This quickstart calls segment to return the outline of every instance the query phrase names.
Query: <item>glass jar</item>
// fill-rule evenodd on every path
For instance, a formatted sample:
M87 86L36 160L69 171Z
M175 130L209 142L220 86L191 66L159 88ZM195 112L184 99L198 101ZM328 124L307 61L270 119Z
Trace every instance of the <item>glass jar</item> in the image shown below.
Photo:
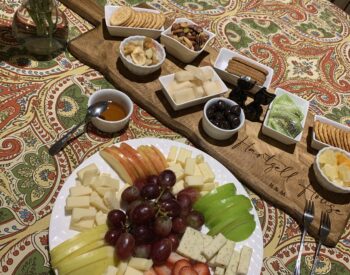
M29 53L39 56L49 56L56 55L65 50L67 44L68 34L68 23L66 17L63 12L59 10L55 0L23 0L22 4L17 10L14 16L12 27L13 33L18 42L22 44Z

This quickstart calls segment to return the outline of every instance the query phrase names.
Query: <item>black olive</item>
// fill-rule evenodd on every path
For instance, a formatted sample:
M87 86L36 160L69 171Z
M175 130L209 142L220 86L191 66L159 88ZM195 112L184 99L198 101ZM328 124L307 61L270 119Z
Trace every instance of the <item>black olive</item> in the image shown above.
M220 112L216 112L214 115L215 120L219 120L220 121L225 119L224 115Z
M231 106L230 111L231 113L237 116L239 116L241 112L241 109L239 105L233 105L235 106Z
M230 124L233 129L237 128L239 126L240 122L240 121L239 117L234 117L234 119L233 117L231 121L230 119Z
M226 120L225 120L223 121L222 122L222 128L227 130L231 129L230 123Z
M215 111L213 108L209 107L207 110L206 114L209 120L214 117Z
M215 126L221 128L221 122L217 120L216 119L213 123Z
M221 111L224 111L226 108L226 104L223 100L219 100L217 103L217 109Z

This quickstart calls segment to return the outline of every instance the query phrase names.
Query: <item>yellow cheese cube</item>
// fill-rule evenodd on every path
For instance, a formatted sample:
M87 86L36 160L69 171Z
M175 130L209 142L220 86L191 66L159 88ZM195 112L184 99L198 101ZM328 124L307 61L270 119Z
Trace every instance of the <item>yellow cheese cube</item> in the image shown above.
M117 200L117 195L115 191L109 191L104 194L103 201L107 207L107 208L111 210L114 209L119 209L120 207L120 201Z
M88 196L70 197L69 195L66 200L66 205L65 207L68 212L74 208L89 208L90 204L90 201L89 196Z
M129 261L128 266L131 267L132 267L138 270L145 271L149 270L152 266L153 265L153 261L148 259L140 258L136 257L132 257Z
M88 219L94 219L96 215L97 212L95 208L91 207L89 208L73 208L72 213L71 219L73 223L75 223L81 220Z
M70 195L71 196L79 196L90 195L92 191L92 189L90 187L86 186L74 186L69 189Z
M237 275L244 275L248 274L249 267L252 254L252 248L245 246L243 246L241 250L239 263L238 266L237 271Z
M201 175L202 175L202 174L197 164L196 163L195 168L194 175L198 176Z
M99 171L95 163L93 163L83 168L77 172L78 179L83 183L85 179L90 177L99 175L100 172Z
M182 167L184 167L186 159L191 157L192 153L192 152L184 148L180 148L180 150L177 158L177 162L181 164Z
M176 160L177 152L178 148L175 146L171 146L169 153L167 157L167 161L170 162L175 162Z
M183 169L180 163L176 163L176 164L169 166L168 169L173 171L175 173L177 171L183 171Z
M103 211L99 211L96 213L95 220L96 224L99 225L106 224L107 222L107 214L102 212Z
M90 196L90 205L91 205L105 213L109 212L108 211L108 209L104 203L102 199L97 193L93 191Z
M204 182L213 182L215 178L215 176L212 170L209 165L205 162L198 164L198 166L204 178Z
M188 187L201 187L203 184L203 176L185 176L185 186Z
M117 275L125 275L126 270L128 266L128 263L126 262L121 261L118 265L118 270Z
M82 220L76 223L72 223L71 221L70 229L75 230L81 232L91 229L94 227L94 219L89 219L87 220Z
M215 187L216 189L216 184L213 182L206 182L208 183L204 183L201 188L201 191L210 191L214 189Z
M194 175L195 171L195 169L196 163L194 158L187 158L185 162L184 171L185 175L187 176Z
M172 193L175 195L179 193L179 192L185 188L184 183L184 181L183 180L179 180L179 182L178 180L172 188Z

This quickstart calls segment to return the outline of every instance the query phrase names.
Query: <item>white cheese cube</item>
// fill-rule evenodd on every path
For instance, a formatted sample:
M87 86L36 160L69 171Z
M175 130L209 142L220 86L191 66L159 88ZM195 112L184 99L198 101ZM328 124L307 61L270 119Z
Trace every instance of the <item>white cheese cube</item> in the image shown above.
M187 227L185 232L183 236L177 249L177 252L182 255L197 261L205 263L206 261L205 256L204 258L201 254L203 247L204 240L201 232L190 227Z
M117 195L115 191L109 191L104 194L103 200L108 209L112 210L113 209L119 209L120 207L120 203L117 199Z
M92 219L94 219L96 215L97 212L95 208L91 207L89 208L73 208L72 213L71 220L74 224L75 223L81 220Z
M191 157L192 153L192 152L184 148L180 148L180 150L177 158L177 162L181 164L182 167L184 167L186 159Z
M179 182L178 180L172 188L172 193L175 195L179 193L179 192L185 188L184 183L184 181L183 180L179 180Z
M104 187L95 187L94 190L98 193L100 197L104 197L104 195L108 192L116 192L117 190L116 188Z
M224 275L225 273L225 268L221 267L220 268L219 266L215 268L214 275Z
M195 169L196 163L194 158L187 158L185 161L184 172L186 176L193 176L195 172Z
M209 165L205 162L198 164L198 166L204 178L204 182L213 182L215 178L215 176L212 170Z
M70 229L75 230L81 232L85 231L94 227L95 223L94 224L94 219L89 219L87 220L82 220L76 223L72 223L71 221Z
M202 174L197 164L196 163L195 168L194 175L199 176L199 175L202 176Z
M145 271L149 270L152 266L153 265L153 261L149 259L140 258L136 257L132 257L129 261L128 265L130 266L128 267L132 267L138 270Z
M167 161L170 162L175 162L176 160L177 152L178 148L175 146L171 146L169 153L167 157Z
M102 211L98 211L96 214L95 219L96 224L99 225L106 224L107 222L107 214L103 213Z
M206 182L208 183L204 183L201 188L201 191L210 191L214 189L215 187L216 189L216 184L213 182Z
M181 104L192 100L196 98L195 93L193 88L180 88L182 89L178 89L173 92L173 97L174 101L178 104Z
M90 177L99 175L100 172L95 163L93 163L83 168L77 172L78 179L84 184L84 182L85 178L89 178Z
M200 154L195 157L196 161L196 164L199 164L204 162L204 156L201 154Z
M86 186L74 186L69 189L70 195L71 196L81 196L90 195L92 191L92 189L90 187Z
M217 81L205 81L203 85L204 90L206 95L208 96L218 94L220 92L221 88L221 86L219 82Z
M89 208L90 204L90 201L89 196L84 196L74 197L69 196L66 200L66 204L65 209L68 211L72 210L74 208Z
M192 72L186 71L179 71L175 73L174 78L177 82L182 82L189 81L194 79L194 74Z
M178 171L183 171L183 169L180 163L175 163L177 164L172 165L167 168L168 169L174 172L175 173Z
M230 240L227 240L226 244L220 249L215 259L215 265L225 267L227 267L232 256L234 251L235 244L236 243Z
M128 263L126 262L120 261L118 265L118 270L117 275L124 275L128 266Z
M105 213L109 212L108 211L108 209L104 203L102 199L97 193L93 191L90 196L90 205L91 205Z
M220 232L219 234L215 236L213 240L211 241L209 245L205 246L202 252L202 253L208 260L212 258L225 244L227 241L227 240Z
M240 259L240 252L236 250L235 250L230 260L225 272L225 275L235 275L237 271L238 266Z
M245 246L243 246L241 250L239 263L238 266L237 271L237 275L244 275L248 274L248 271L252 254L252 248Z
M203 184L203 176L185 176L185 186L188 187L201 187Z
M104 274L102 275L116 275L118 271L118 268L114 266L109 265L106 270Z
M183 180L185 176L184 171L185 170L176 170L178 171L174 171L176 178L177 181L182 180Z
M85 180L81 183L85 186L90 186L95 185L98 181L99 176L97 175L93 176L89 177L83 179Z
M136 269L128 265L125 271L124 275L141 275L145 274L143 272Z
M119 180L111 177L110 174L104 173L102 173L98 178L98 179L95 185L101 187L106 187L113 188L117 190L119 189Z

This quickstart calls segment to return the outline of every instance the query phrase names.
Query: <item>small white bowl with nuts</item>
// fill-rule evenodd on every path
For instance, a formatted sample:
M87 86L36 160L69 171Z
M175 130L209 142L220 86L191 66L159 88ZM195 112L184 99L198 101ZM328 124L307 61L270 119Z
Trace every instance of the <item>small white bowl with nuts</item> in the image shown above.
M166 47L166 51L181 61L185 63L189 63L193 61L204 49L208 45L209 41L215 37L215 34L204 29L192 21L186 18L177 18L171 26L167 29L161 33L160 41Z
M147 75L152 73L158 70L161 66L165 60L166 54L163 46L153 39L148 37L142 36L130 36L122 41L119 48L120 56L122 62L126 67L130 71L136 75Z

